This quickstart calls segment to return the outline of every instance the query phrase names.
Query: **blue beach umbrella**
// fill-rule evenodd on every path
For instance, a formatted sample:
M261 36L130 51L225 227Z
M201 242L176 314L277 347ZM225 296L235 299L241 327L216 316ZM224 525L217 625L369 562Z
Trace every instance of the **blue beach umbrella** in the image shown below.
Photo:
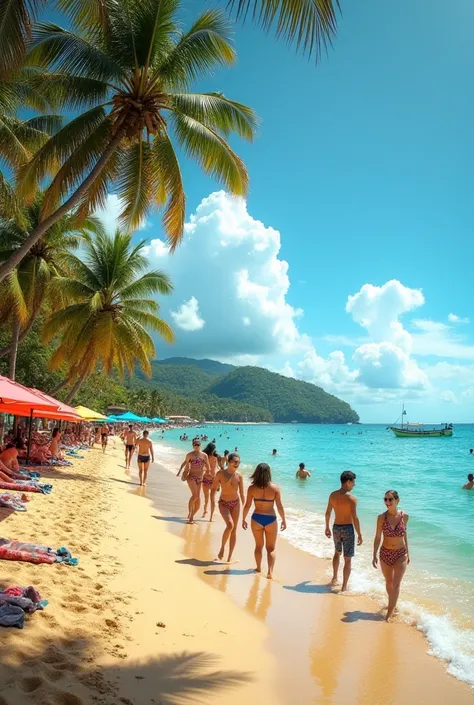
M152 422L162 424L166 423L168 422L164 419L159 417L151 418Z
M119 422L127 421L136 422L143 422L143 417L138 416L131 412L129 411L125 413L116 417L116 420Z

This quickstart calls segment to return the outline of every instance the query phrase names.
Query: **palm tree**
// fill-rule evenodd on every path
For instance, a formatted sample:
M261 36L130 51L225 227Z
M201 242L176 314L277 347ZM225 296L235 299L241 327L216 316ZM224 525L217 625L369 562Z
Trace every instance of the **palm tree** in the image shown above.
M84 223L78 225L76 216L68 215L57 221L31 249L15 270L0 285L0 294L2 305L0 312L0 325L10 322L12 333L11 343L0 350L0 357L10 354L9 377L15 380L16 361L19 344L28 334L46 302L53 310L61 303L48 297L50 283L53 277L67 274L66 254L70 250L78 247L82 237L87 234L102 232L104 228L98 219L89 216ZM30 206L22 210L21 217L24 227L19 226L17 219L0 218L0 262L6 261L23 243L28 236L28 230L34 227L39 219L42 198L40 194Z
M336 12L339 8L339 0L223 0L230 9L234 9L237 17L245 18L252 6L252 18L266 29L274 28L278 37L282 37L308 53L314 55L318 58L321 48L331 42L336 30ZM0 4L0 65L7 69L20 63L26 51L26 45L31 33L31 22L34 14L46 0L3 0ZM87 22L95 21L104 15L108 3L103 0L56 0L59 6L76 12L78 17ZM122 6L125 13L128 5L127 0L122 0Z
M37 25L34 31L34 43L28 59L30 65L51 68L49 92L69 106L87 108L54 135L19 172L19 194L28 197L54 168L59 166L45 194L40 223L30 234L24 244L0 269L0 281L8 274L41 236L57 219L73 209L85 216L103 204L108 191L112 190L119 196L122 206L121 224L130 231L142 222L153 203L164 208L164 229L173 250L182 238L185 215L185 194L175 144L233 194L245 195L248 185L248 175L242 160L233 152L226 139L232 132L251 141L256 130L257 118L251 109L218 93L189 93L189 86L196 78L208 75L215 67L234 63L235 52L229 38L230 27L221 12L208 10L202 13L187 32L181 32L175 22L180 0L102 0L104 16L75 33L50 23ZM75 1L70 4L76 10L88 2Z
M157 333L168 342L173 342L174 336L168 324L156 315L159 311L159 304L150 296L157 293L164 295L171 293L173 287L167 275L159 271L146 271L147 260L143 250L146 240L134 246L130 235L117 230L114 237L101 233L87 239L85 246L79 254L67 254L67 261L71 276L54 278L51 283L52 291L70 302L59 311L52 313L45 323L43 331L44 341L58 339L58 345L51 361L52 368L68 367L67 383L74 382L66 401L70 403L84 381L98 366L107 375L116 367L122 377L126 369L132 375L137 362L147 375L151 374L150 358L155 355L155 347L148 329Z

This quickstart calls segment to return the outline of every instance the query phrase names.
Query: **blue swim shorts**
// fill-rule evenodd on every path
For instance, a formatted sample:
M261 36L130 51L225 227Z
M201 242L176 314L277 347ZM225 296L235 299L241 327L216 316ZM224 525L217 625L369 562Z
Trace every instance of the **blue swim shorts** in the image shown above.
M354 557L355 553L355 532L352 524L333 524L333 538L336 552L343 553L344 557Z

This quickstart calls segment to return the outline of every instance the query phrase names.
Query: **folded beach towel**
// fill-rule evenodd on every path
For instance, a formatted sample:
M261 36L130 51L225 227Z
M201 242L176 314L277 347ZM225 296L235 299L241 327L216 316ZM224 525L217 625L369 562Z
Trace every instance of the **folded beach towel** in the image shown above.
M22 608L0 601L0 626L9 627L15 626L22 629L24 625L25 614Z
M0 494L0 507L12 509L16 511L27 511L27 507L21 498L21 495L17 495L5 493Z
M49 494L52 490L52 485L39 483L30 481L22 481L24 480L11 483L0 482L0 490L11 490L25 492L34 492L38 493Z
M22 542L4 538L0 538L0 559L22 561L38 564L43 563L51 564L57 562L62 562L72 566L78 565L78 559L72 557L68 549L63 547L57 550L51 548L43 545Z

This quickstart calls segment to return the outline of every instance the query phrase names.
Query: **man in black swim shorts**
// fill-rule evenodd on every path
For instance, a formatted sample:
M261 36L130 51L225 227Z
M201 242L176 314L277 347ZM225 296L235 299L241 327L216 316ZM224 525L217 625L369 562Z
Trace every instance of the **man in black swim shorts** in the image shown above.
M132 423L130 424L128 430L125 434L124 438L125 444L125 451L126 469L130 468L131 459L133 455L136 446L137 434L134 432Z

